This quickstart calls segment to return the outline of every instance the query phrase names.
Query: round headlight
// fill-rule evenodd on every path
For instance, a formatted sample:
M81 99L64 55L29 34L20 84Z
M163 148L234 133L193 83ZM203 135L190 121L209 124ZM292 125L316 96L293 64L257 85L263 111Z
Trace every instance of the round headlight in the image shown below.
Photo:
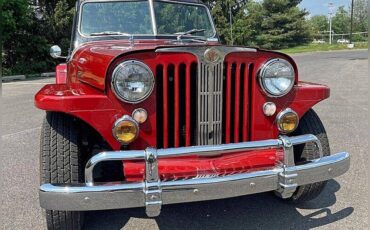
M266 63L261 70L259 76L259 80L262 88L269 96L276 97L280 97L285 95L289 93L293 87L295 80L295 72L293 67L288 61L281 59L273 59Z
M117 97L121 100L125 102L132 103L139 103L143 101L149 97L152 92L154 88L154 77L152 72L148 66L141 62L132 60L124 62L117 66L113 73L112 80L112 88Z

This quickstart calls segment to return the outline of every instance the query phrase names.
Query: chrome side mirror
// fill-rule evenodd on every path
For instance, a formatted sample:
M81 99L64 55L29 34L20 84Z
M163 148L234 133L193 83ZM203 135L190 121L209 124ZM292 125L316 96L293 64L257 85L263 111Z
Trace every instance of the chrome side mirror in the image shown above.
M55 59L62 58L67 58L62 56L61 55L62 52L61 49L58 45L55 45L50 48L50 53L51 57Z

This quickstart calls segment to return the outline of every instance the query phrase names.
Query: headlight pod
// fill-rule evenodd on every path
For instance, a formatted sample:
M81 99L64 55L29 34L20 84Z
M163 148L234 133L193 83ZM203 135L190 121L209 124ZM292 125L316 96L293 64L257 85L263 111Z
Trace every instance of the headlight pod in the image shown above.
M117 66L114 71L112 77L112 88L116 96L121 100L128 103L139 103L143 101L149 97L152 92L154 88L154 77L152 72L148 66L141 62L133 60L129 60L131 61L126 61Z
M272 97L281 97L289 93L294 86L295 78L295 72L293 67L288 61L281 59L272 59L265 64L262 68L259 74L259 78L260 84L265 93Z

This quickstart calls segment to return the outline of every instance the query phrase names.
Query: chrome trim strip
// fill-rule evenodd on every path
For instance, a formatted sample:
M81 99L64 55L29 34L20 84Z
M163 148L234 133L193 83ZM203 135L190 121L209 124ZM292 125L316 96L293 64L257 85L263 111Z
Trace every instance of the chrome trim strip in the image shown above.
M350 167L350 155L344 152L314 160L304 165L295 166L293 146L299 144L313 142L321 146L314 134L295 137L280 137L279 139L217 146L202 146L160 150L149 148L144 151L133 151L107 152L99 154L90 159L85 170L86 184L45 184L40 187L40 201L41 207L50 210L79 211L115 209L138 207L146 207L147 216L159 216L162 204L169 204L226 198L270 191L275 191L284 198L290 197L298 186L328 180L344 174ZM224 176L215 176L208 178L202 178L174 181L160 181L158 169L158 159L163 158L194 155L203 156L218 156L222 151L226 154L238 151L258 150L272 148L284 148L284 162L272 169L268 170ZM105 161L140 160L145 160L145 182L133 183L93 183L93 170L96 165ZM318 152L323 148L319 147Z
M204 62L206 61L204 58L204 54L207 49L210 48L214 47L216 49L221 52L222 56L226 57L229 53L238 52L257 52L257 49L251 48L242 47L222 46L203 46L199 47L195 46L187 46L183 47L178 47L160 48L155 51L158 53L179 53L183 52L186 53L190 53L194 55L201 60L198 61Z
M151 17L152 28L153 30L153 34L156 35L158 34L157 24L156 19L154 5L154 1L152 0L147 0L149 1L149 5Z

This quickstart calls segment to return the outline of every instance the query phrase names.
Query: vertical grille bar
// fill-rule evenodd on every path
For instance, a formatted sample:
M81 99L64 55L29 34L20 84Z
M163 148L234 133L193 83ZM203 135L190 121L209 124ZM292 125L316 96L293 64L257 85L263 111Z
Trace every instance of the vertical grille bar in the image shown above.
M208 115L208 92L207 94L208 88L208 68L202 62L199 67L200 71L199 72L200 74L198 83L200 88L199 94L200 102L198 105L199 107L198 112L199 121L199 129L198 133L199 133L198 143L201 145L205 145L207 142L209 122Z
M190 146L191 144L191 65L189 62L186 66L186 124L185 131L186 137L185 144L186 146Z
M248 117L249 99L248 95L249 93L249 77L250 67L249 65L245 65L244 78L244 83L243 88L244 86L243 105L243 142L249 141L248 140L248 128L249 130L248 123Z
M219 63L215 68L215 76L216 74L214 86L215 84L214 103L214 108L215 106L214 114L214 122L215 120L214 129L214 133L215 137L214 140L214 144L221 144L222 142L222 103L223 79L223 69L224 65L223 63Z
M175 131L174 132L175 136L174 137L174 143L175 147L179 147L180 145L180 113L179 115L180 111L179 105L180 107L179 84L179 80L180 82L179 75L179 65L175 65L174 72L174 93L175 97L174 98L174 107L175 111L174 127Z
M230 61L227 65L226 84L226 111L225 116L226 114L225 121L226 122L225 129L225 140L226 144L229 144L231 140L230 141L231 116L231 85L232 69L232 65Z
M218 134L217 132L218 138L218 143L222 143L222 138L223 132L222 128L223 126L222 122L223 118L223 96L223 81L224 65L225 67L224 63L220 63L219 67L219 71L218 88L219 93L218 96L218 102L217 102L219 107L218 110L218 120L220 121L218 125Z
M218 65L217 65L213 67L214 74L214 78L213 87L214 91L213 96L213 122L214 120L213 129L213 144L217 144L218 142L217 130L218 120L217 114L218 110L217 98L218 94L218 89L217 87L219 75L218 72Z
M198 70L198 88L197 92L199 93L198 100L198 106L203 104L203 90L203 72L202 65L199 65ZM204 118L203 117L203 111L205 110L199 109L198 110L198 117L199 129L197 133L198 134L197 138L198 138L197 142L201 144L202 142L203 123Z
M163 146L164 148L168 148L169 147L168 142L168 132L169 134L168 125L168 65L164 65L163 68Z
M234 115L235 113L234 120L234 141L235 143L239 142L239 124L240 120L239 116L240 108L240 89L241 65L239 62L236 66L235 85L235 99L234 97L235 104L235 108Z

